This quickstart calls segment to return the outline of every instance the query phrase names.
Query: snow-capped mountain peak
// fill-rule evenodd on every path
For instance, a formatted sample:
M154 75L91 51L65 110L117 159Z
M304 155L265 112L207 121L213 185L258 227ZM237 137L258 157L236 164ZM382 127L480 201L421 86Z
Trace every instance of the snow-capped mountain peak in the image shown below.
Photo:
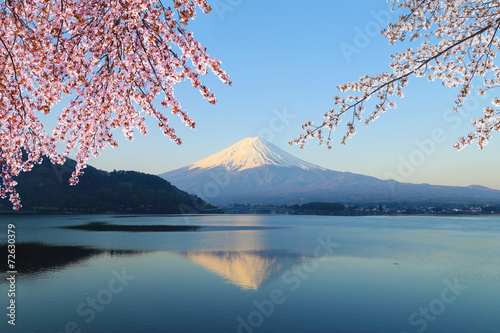
M199 168L204 169L218 167L223 167L228 170L235 171L239 171L254 168L265 165L272 165L284 167L296 167L307 170L316 169L324 169L320 167L302 160L284 151L278 147L259 137L253 137L244 139L229 147L217 153L190 165L188 170Z
M287 153L281 149L261 138L247 138L222 151L190 165L159 175L180 189L195 194L213 204L226 205L237 203L258 204L266 203L275 204L292 204L309 202L384 203L405 201L419 203L424 202L475 202L479 200L486 202L500 202L500 191L483 188L465 187L435 186L427 184L400 183L393 180L383 180L359 174L329 170L304 161Z

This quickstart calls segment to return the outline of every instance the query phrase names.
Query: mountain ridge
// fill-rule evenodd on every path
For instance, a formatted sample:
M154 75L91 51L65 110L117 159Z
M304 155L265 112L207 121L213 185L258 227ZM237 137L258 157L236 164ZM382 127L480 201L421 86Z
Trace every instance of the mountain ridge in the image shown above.
M246 138L227 148L195 163L158 175L181 189L197 195L211 203L221 205L236 203L256 204L261 203L284 204L292 204L316 201L322 201L352 203L375 202L385 203L392 202L472 202L476 203L489 202L495 203L500 202L500 191L481 186L473 185L466 187L403 183L393 180L382 180L375 177L323 168L302 160L284 151L278 147L260 138Z

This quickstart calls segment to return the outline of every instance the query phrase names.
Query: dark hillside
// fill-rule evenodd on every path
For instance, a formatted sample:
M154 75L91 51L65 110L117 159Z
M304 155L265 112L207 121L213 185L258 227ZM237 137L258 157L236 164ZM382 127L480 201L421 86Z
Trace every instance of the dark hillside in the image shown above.
M54 212L100 213L104 212L127 213L198 213L199 208L206 207L206 203L197 197L180 190L165 180L157 176L133 171L119 171L107 172L89 166L85 169L76 186L70 186L68 181L76 163L74 160L68 159L64 165L54 165L47 161L34 167L32 171L22 174L16 179L19 183L16 187L21 197L22 207L20 212ZM5 199L0 201L0 208L4 211L12 211L10 202Z

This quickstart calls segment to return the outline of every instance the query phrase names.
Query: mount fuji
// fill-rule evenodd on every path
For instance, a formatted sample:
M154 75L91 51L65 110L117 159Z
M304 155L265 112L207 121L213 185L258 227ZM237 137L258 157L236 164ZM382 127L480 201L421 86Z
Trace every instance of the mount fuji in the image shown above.
M353 203L387 203L391 202L436 203L464 202L473 203L500 203L500 191L478 186L460 187L402 183L392 180L381 180L377 178L348 172L341 172L328 169L306 162L286 152L273 144L259 137L244 139L217 153L188 166L158 175L184 191L195 194L213 204L225 205L235 203L249 203L289 204L318 201Z

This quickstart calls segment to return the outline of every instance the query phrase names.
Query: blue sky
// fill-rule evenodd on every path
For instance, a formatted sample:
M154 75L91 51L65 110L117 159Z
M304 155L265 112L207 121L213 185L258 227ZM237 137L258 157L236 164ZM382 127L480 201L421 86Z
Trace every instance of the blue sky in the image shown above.
M324 112L333 107L333 96L337 94L336 85L355 80L360 76L387 71L391 53L397 52L399 46L391 47L383 36L376 32L389 17L393 22L398 16L389 12L385 0L313 1L211 0L213 11L208 14L199 13L197 18L189 24L197 39L207 46L209 53L222 61L222 66L232 78L233 87L225 86L213 75L206 75L203 82L215 92L219 103L211 105L187 82L176 86L176 95L197 124L196 130L187 129L173 114L170 122L184 141L180 147L161 134L153 120L149 121L149 134L144 137L137 133L133 142L127 142L118 131L120 146L116 149L107 148L100 157L90 160L89 164L105 170L122 169L158 174L187 165L217 152L246 137L261 136L290 153L309 162L335 170L365 174L384 179L391 178L405 182L463 186L477 184L500 189L500 178L497 174L499 164L500 136L496 134L484 150L471 146L459 152L451 146L458 137L469 133L472 129L470 118L479 116L483 106L489 104L489 99L473 97L461 114L452 113L456 91L442 86L440 82L429 82L424 79L412 78L405 92L405 98L397 101L398 107L387 112L369 126L359 123L356 134L345 147L339 143L346 127L342 126L335 134L334 148L329 151L312 140L304 150L287 144L301 133L300 125L309 120L320 122Z

